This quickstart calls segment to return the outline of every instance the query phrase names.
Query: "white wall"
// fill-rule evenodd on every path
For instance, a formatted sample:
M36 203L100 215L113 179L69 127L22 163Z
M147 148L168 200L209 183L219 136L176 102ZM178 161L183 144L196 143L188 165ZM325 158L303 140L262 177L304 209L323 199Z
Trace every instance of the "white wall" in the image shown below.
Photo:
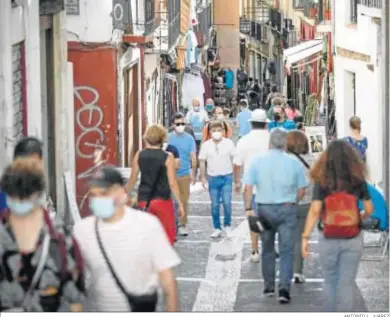
M369 145L367 153L367 158L370 180L374 182L380 182L382 178L382 134L380 78L380 69L377 63L378 45L378 26L373 22L371 17L360 14L368 8L358 7L358 22L357 26L347 26L349 7L341 2L336 8L335 19L335 46L338 47L370 56L371 60L368 63L341 56L336 53L334 67L337 129L338 137L345 137L349 132L349 119L353 114L353 98L350 87L350 76L348 72L352 72L356 74L356 115L362 119L362 134L367 136ZM368 64L373 64L374 67L373 71L368 68Z
M25 47L26 83L26 96L28 119L28 135L34 135L40 138L42 137L42 128L41 124L42 120L41 103L40 60L39 12L39 1L21 1L23 5L15 8L11 8L10 1L0 1L0 98L1 131L0 136L2 141L0 145L0 149L4 154L0 160L1 167L12 159L13 148L16 140L13 139L13 128L14 120L13 115L12 92L12 45L24 41Z
M150 78L150 82L149 89L144 93L146 94L145 99L146 108L147 120L148 125L157 122L158 98L159 94L160 78L160 70L158 66L159 59L159 55L155 54L145 54L145 60L144 58L145 68L144 66L145 71L144 74L145 82ZM158 75L157 81L153 78L153 74L157 68ZM146 90L146 84L145 87Z
M113 32L111 11L112 13L112 0L80 0L80 15L76 16L67 15L67 19L68 41L72 41L93 42L98 43L111 41Z

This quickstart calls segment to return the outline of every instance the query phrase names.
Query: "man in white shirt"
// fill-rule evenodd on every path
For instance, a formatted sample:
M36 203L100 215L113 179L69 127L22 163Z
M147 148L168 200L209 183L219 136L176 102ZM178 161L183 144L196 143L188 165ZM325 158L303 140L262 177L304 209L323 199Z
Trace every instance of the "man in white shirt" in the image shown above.
M91 275L89 281L87 304L88 310L104 312L147 311L155 311L157 302L157 288L160 283L167 295L167 310L171 312L178 311L178 303L177 286L173 270L181 261L177 254L170 244L167 236L161 224L157 218L145 212L135 210L126 206L127 197L125 189L125 181L117 168L105 166L90 179L90 191L91 195L89 206L94 215L83 219L74 225L74 234L79 243L82 254ZM140 296L143 296L144 304L140 305ZM121 285L117 283L115 274ZM113 270L109 269L111 264Z
M236 154L234 160L234 184L235 190L238 194L242 187L241 182L242 170L246 171L249 167L251 161L254 156L265 154L269 148L269 132L267 128L267 123L268 121L266 111L262 109L257 109L252 112L252 117L248 120L251 124L251 131L240 139L237 144ZM251 260L254 262L259 262L260 258L258 247L258 235L251 231L252 251L252 255Z
M231 232L232 195L233 187L233 165L232 161L235 153L235 148L233 140L223 137L223 131L224 127L222 121L214 121L210 123L211 139L204 142L201 147L199 155L200 169L202 184L205 189L207 188L207 182L211 201L211 209L214 231L210 237L215 238L220 237L222 233L221 229L220 214L220 203L222 203L224 210L224 226L226 235L229 236ZM206 176L206 161L207 163L207 179Z

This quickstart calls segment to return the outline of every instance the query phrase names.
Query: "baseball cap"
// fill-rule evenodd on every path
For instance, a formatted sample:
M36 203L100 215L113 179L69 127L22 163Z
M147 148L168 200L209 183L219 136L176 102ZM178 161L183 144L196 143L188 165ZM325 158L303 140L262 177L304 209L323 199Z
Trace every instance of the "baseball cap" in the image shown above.
M256 122L263 123L269 122L271 121L267 119L267 115L265 110L263 109L255 109L252 113L251 119L248 121L252 122Z
M124 186L126 182L125 181L125 180L121 174L117 169L116 167L112 166L104 166L93 174L89 180L88 184L91 186L95 186L105 188L112 187L110 186L117 185Z

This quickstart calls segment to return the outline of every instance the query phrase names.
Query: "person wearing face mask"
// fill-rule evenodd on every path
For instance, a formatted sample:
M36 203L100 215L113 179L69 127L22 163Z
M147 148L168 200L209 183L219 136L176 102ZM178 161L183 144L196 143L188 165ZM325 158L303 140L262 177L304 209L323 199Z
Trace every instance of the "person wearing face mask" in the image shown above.
M178 307L177 287L174 275L173 268L180 263L180 259L170 243L165 231L158 218L146 212L136 210L126 206L127 196L125 188L125 180L117 169L111 166L104 166L89 179L90 195L89 206L93 215L83 219L75 224L74 233L80 243L81 251L91 274L87 300L87 307L89 311L112 312L152 312L156 310L158 285L160 284L167 295L167 310L171 312L177 311Z
M270 131L275 128L282 128L288 131L296 129L297 127L296 123L292 120L288 120L286 116L285 109L283 105L283 100L280 98L276 97L273 101L274 108L273 109L273 117L272 121L268 124L268 128Z
M34 137L23 137L16 145L14 151L14 160L18 158L28 158L26 159L37 161L42 168L44 168L43 163L43 146L42 142L38 139ZM0 191L0 215L2 211L7 209L6 197L5 193ZM51 205L50 204L47 198L45 192L40 199L41 205L47 208ZM51 211L51 215L54 216L52 212Z
M209 114L212 114L215 105L214 104L214 100L210 98L209 97L206 101L205 107L205 111Z
M68 311L79 312L84 310L85 295L86 291L84 284L84 265L78 244L71 234L61 225L54 225L48 213L42 206L40 201L45 189L45 179L42 167L38 160L32 160L26 157L16 159L5 170L0 181L0 186L7 199L7 208L0 217L0 311L49 312Z
M232 195L233 187L233 165L232 161L235 153L235 147L233 141L223 136L223 123L219 121L213 121L210 126L212 138L202 144L199 155L201 178L203 187L207 190L207 183L211 202L211 209L214 231L211 235L211 239L221 237L222 231L220 220L220 204L222 203L224 210L224 227L226 236L230 236L231 232ZM207 178L206 175L206 161L207 163Z
M136 184L140 172L141 176L140 184L138 190L138 201L140 207L157 216L163 225L169 239L173 245L176 237L175 218L175 214L173 202L171 198L171 191L178 202L180 218L184 217L184 212L183 205L180 200L180 194L175 175L176 168L174 156L162 149L163 143L167 137L167 133L164 127L160 125L155 124L148 127L145 134L144 139L146 143L146 148L138 152L134 157L131 171L131 175L126 188L127 192L131 192Z
M204 142L211 139L211 123L214 121L218 121L222 122L223 126L223 130L222 132L224 137L232 139L233 132L232 128L229 123L225 120L225 117L223 112L223 108L219 106L218 106L214 108L213 113L212 120L208 124L207 123L203 129L202 136L202 141Z
M173 123L175 130L168 135L168 143L176 147L180 156L180 166L176 173L176 178L179 188L180 195L184 210L184 217L180 220L179 235L182 236L187 236L188 234L187 228L188 218L188 204L190 193L190 185L196 182L197 163L196 158L196 146L194 138L192 136L185 132L185 119L183 113L176 113L173 117Z
M241 138L246 135L251 131L250 120L252 115L252 111L248 108L248 101L244 99L240 101L240 110L241 110L237 116L237 120L239 132L238 136Z
M198 99L194 99L192 104L193 108L187 113L186 118L186 123L191 127L193 131L195 136L195 140L197 149L197 153L198 153L201 141L202 141L202 131L205 125L209 120L207 112L203 109L201 109L199 100Z

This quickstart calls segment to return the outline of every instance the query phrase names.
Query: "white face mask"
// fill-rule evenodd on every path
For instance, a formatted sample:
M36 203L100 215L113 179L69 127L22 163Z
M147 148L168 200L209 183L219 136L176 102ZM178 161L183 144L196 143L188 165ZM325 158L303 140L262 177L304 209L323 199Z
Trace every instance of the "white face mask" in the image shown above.
M212 135L211 135L213 139L218 141L219 140L222 138L222 132L218 131L214 132L212 132Z
M177 126L175 127L175 131L178 133L183 133L185 130L185 126L181 125L182 126Z
M217 114L217 119L219 120L223 120L224 119L224 115L223 114L219 114L218 116Z
M194 108L193 106L193 110L196 112L200 111L200 107L199 106L195 106Z

